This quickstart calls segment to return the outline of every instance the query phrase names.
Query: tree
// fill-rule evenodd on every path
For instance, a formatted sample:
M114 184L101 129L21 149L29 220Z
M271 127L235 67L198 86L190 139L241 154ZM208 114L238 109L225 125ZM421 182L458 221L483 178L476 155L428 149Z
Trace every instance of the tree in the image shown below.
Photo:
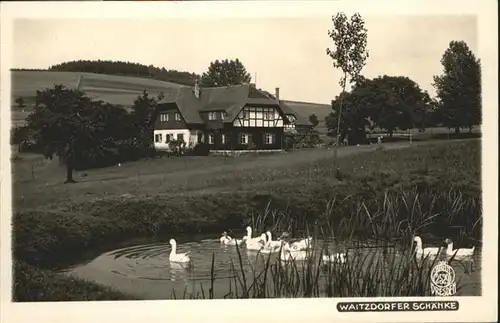
M144 90L142 95L137 97L134 101L132 108L131 116L134 127L134 136L139 140L141 147L146 148L150 148L153 144L153 131L152 126L153 120L157 106L158 101L159 101L165 96L161 92L157 98L149 96L148 92Z
M342 142L349 134L351 144L352 143L360 142L364 139L360 137L360 133L364 135L361 137L366 137L365 132L365 127L370 125L368 120L369 110L364 102L366 95L365 91L356 90L358 91L344 92L338 95L334 101L333 99L331 104L334 111L325 118L325 123L330 135L335 134L338 143ZM340 118L335 112L339 111L339 105L343 104L342 115ZM339 118L341 122L338 122Z
M201 85L204 87L214 87L234 85L239 85L244 83L248 83L251 81L251 77L242 63L239 59L231 60L226 59L221 61L217 60L210 63L207 72L203 73L201 79Z
M29 142L30 138L29 128L26 126L17 126L19 127L12 128L11 131L11 135L10 142L11 140L11 145L18 145L18 152L21 152L24 145Z
M421 128L423 124L431 103L430 97L413 81L407 77L383 76L372 80L366 79L356 84L350 92L345 92L332 101L332 107L334 111L339 111L339 106L342 102L344 109L342 110L341 123L337 123L339 117L332 113L324 120L330 133L340 133L339 140L342 141L348 133L356 135L356 141L362 141L366 134L366 126L372 129L375 125L386 130L391 135L397 129L405 130L412 128L416 125Z
M399 76L390 76L384 75L383 77L379 77L371 81L375 85L373 93L380 98L372 103L372 108L369 115L381 129L385 129L391 137L396 129L405 130L412 129L417 125L420 129L422 126L422 122L425 117L426 112L430 103L430 98L427 93L421 90L417 83L407 77Z
M311 114L309 117L309 122L314 126L312 127L316 127L319 123L318 117L314 114Z
M145 77L186 85L192 85L195 79L200 78L196 74L183 71L169 70L151 65L147 66L140 64L120 61L100 60L95 61L87 60L79 60L77 61L64 62L50 67L49 70L54 71L65 71L80 72L101 73L115 75L124 75Z
M24 100L22 96L20 96L16 98L15 102L17 105L18 109L23 110L26 106Z
M46 158L52 159L53 155L58 156L61 163L66 165L66 183L74 183L73 172L77 159L99 154L99 150L109 141L105 135L106 121L100 102L93 102L81 92L77 90L71 90L62 85L55 85L54 88L41 91L37 91L36 98L35 111L27 117L27 126L32 132L35 141L42 149Z
M441 123L449 128L454 128L457 133L463 128L467 128L472 131L473 126L481 123L481 64L464 41L451 41L441 59L441 63L443 67L443 74L439 76L434 76L434 86L441 102L439 115Z
M343 74L339 83L342 88L342 93L345 92L348 76L351 83L355 83L358 79L362 69L365 64L369 54L366 48L367 44L367 31L364 26L364 21L360 14L356 13L349 20L344 13L339 13L334 17L332 17L333 29L328 31L328 35L332 40L334 44L334 49L326 48L327 55L333 60L333 66L340 69ZM340 140L340 128L342 113L342 100L343 96L341 94L337 114L338 119L337 124L337 143L334 149L334 157L335 169L337 172L337 160L338 148Z

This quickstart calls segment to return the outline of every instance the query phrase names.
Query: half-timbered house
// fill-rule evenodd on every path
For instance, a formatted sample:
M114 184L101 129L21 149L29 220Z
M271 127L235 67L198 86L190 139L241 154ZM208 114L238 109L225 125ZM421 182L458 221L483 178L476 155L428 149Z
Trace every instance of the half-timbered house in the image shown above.
M199 143L204 143L208 145L211 151L228 151L249 150L264 151L281 150L285 148L284 128L291 123L285 112L286 107L277 99L271 98L251 84L222 87L202 88L195 84L194 88L184 87L177 89L171 89L159 103L154 119L154 143L156 149L168 149L170 140L181 140L191 147Z

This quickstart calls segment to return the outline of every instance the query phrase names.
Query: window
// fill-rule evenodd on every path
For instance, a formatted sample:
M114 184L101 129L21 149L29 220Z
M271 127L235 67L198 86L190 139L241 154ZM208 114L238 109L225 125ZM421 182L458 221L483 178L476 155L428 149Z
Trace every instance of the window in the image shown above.
M227 134L222 134L222 144L224 144L228 143L229 139L229 138Z
M211 133L211 134L208 135L208 143L210 144L214 144L215 142L215 135Z
M209 112L208 115L208 119L211 120L216 120L216 112Z
M156 134L155 137L155 142L157 143L161 143L162 141L162 134Z
M175 115L175 119L176 121L180 121L181 119L180 113L176 112Z
M287 117L290 122L294 122L295 120L295 116L293 115L289 115L291 114L287 115Z
M225 114L227 113L223 111L222 113L221 111L221 120L224 120L227 114Z
M203 137L203 133L199 132L197 134L197 142L199 143L203 143L204 138Z
M168 134L167 133L165 142L168 143L171 141L171 136L172 135Z
M243 119L245 119L245 120L250 118L249 113L248 111L243 111Z
M160 116L160 122L165 122L169 120L168 115L167 113L161 113Z
M268 110L263 112L263 119L266 120L274 120L274 111L271 109Z
M184 137L182 133L178 133L177 136L177 140L180 141L184 141Z
M273 144L274 142L275 135L271 133L266 133L264 137L264 143L268 145Z
M242 133L239 136L239 143L242 144L248 144L249 140L249 138L248 134Z

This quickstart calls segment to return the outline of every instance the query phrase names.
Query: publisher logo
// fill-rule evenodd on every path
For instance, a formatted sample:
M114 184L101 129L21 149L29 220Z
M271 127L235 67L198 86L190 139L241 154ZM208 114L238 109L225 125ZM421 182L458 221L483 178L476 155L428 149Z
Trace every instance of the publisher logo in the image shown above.
M430 275L431 283L431 294L438 296L451 296L455 295L456 291L455 274L454 269L444 261L440 261L432 270Z

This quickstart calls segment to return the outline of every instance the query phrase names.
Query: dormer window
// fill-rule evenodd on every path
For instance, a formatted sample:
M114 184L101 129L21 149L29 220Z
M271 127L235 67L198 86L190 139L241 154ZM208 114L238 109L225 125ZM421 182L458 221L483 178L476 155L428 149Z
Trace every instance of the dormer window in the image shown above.
M168 114L166 113L161 113L160 116L160 122L166 122L170 119L168 119Z
M177 121L181 121L181 118L180 113L176 112L175 115L175 120Z
M209 112L208 115L208 120L216 120L217 116L216 117L216 112Z
M287 117L290 122L294 122L296 119L294 115L290 114L288 115L287 116Z

